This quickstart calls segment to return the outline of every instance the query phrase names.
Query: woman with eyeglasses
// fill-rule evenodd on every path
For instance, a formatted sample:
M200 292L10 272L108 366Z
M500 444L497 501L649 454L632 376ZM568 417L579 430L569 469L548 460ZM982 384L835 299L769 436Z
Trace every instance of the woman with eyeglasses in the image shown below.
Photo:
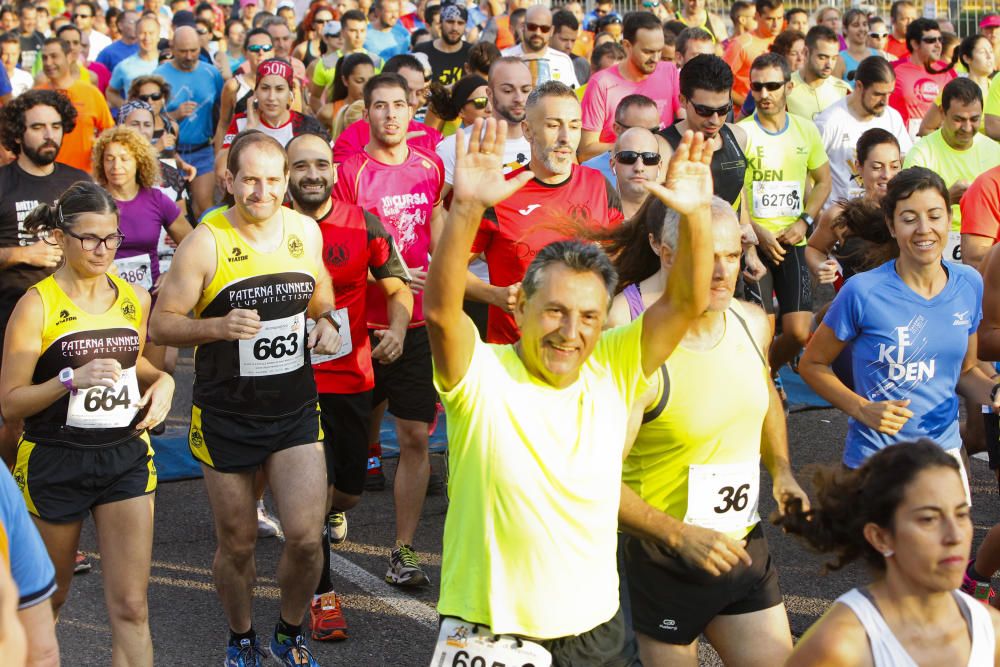
M488 84L487 80L477 75L464 76L450 90L438 83L431 84L428 100L428 108L424 123L439 130L445 137L456 132L459 128L472 125L477 118L487 119L493 114L486 92Z
M125 238L115 258L115 268L119 276L131 284L138 286L155 295L161 279L159 256L159 241L163 229L177 245L193 230L186 214L166 195L155 187L160 180L160 167L155 151L146 139L133 128L119 126L103 132L96 141L93 151L93 175L97 183L105 188L114 199L119 211L119 226ZM144 354L158 369L169 369L165 362L166 348L148 343Z
M869 28L867 15L862 9L852 8L843 13L843 27L847 48L840 51L838 60L834 67L833 75L844 80L853 88L853 74L861 61L872 55L878 55L876 50L868 45L868 36Z
M322 106L316 115L319 122L325 127L336 128L339 119L343 130L343 118L344 110L353 103L363 99L363 91L365 84L375 73L373 61L367 54L355 53L341 58L337 62L332 90L328 94L328 102ZM334 130L333 135L334 141L340 132Z
M56 615L69 595L83 520L92 515L96 526L111 633L111 664L152 666L153 650L148 621L147 593L151 559L156 472L147 430L162 422L170 411L174 380L142 357L150 305L149 293L124 281L111 269L117 249L125 239L119 228L118 209L112 197L95 183L79 181L68 188L53 206L41 204L24 219L25 229L40 233L63 250L64 264L52 275L35 284L18 302L8 324L0 382L0 407L6 419L24 419L25 426L18 448L14 475L56 570L57 589L51 601Z
M224 137L235 114L246 112L247 101L252 97L256 81L256 74L258 65L273 56L273 40L265 28L255 28L247 32L243 44L244 59L249 66L245 73L236 72L223 86L220 101L220 110L216 134L214 140L216 153L221 150Z
M322 37L324 28L327 23L334 21L337 15L331 6L323 4L314 4L298 27L297 32L297 43L292 52L292 56L299 59L308 68L311 63L329 50Z
M890 34L889 28L884 19L878 16L871 16L868 21L868 38L867 43L871 48L875 49L875 54L880 56L891 62L896 61L898 57L888 52L887 47Z

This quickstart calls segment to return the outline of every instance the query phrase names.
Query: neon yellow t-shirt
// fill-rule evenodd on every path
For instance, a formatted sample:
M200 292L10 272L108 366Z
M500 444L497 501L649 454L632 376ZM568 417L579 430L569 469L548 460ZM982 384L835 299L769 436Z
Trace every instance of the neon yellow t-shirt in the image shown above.
M792 89L787 96L787 108L789 112L810 120L824 110L850 93L852 89L848 83L837 77L829 77L818 87L811 86L804 81L799 72L795 71L791 76Z
M573 385L558 390L528 374L513 346L482 343L470 319L464 322L477 341L465 378L449 391L443 391L434 376L446 412L449 447L449 507L445 523L439 613L488 626L495 632L545 639L581 634L613 618L619 607L616 549L623 448L630 406L648 384L641 366L641 330L643 317L628 325L604 332Z
M747 132L745 184L751 220L775 234L793 223L804 210L806 186L809 172L826 164L828 160L820 134L813 122L791 113L786 114L786 128L776 133L771 133L760 126L756 113L738 123ZM805 245L807 239L803 239L798 245Z
M1000 164L1000 145L984 135L976 133L971 148L959 152L948 145L940 129L920 139L905 156L903 167L923 166L939 174L949 188L958 181L964 180L971 184L977 176ZM952 230L958 232L961 227L961 212L958 201L952 204Z

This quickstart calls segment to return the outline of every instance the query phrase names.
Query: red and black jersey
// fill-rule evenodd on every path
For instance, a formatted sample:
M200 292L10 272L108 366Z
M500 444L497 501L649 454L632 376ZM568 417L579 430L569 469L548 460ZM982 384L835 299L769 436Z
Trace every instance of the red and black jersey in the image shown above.
M274 138L284 147L291 139L301 134L308 133L324 134L326 131L316 118L292 110L288 121L277 127L272 127L261 117L259 126L255 128ZM245 129L247 122L246 113L239 113L234 116L223 139L223 148L229 148L237 134Z
M373 389L374 381L366 314L367 279L369 271L376 280L396 277L406 282L411 279L392 237L379 219L358 206L332 198L332 208L318 223L323 239L323 260L332 280L337 309L347 307L350 332L353 350L345 356L314 366L317 388L320 393L351 394Z
M472 248L472 253L484 253L489 270L491 285L509 286L522 280L529 264L540 249L555 241L578 238L583 230L614 228L624 222L619 195L602 174L591 168L573 164L571 176L560 184L545 184L534 178L507 199L486 211ZM501 344L516 342L521 336L512 315L490 305L486 341ZM508 180L519 174L525 167L507 174Z

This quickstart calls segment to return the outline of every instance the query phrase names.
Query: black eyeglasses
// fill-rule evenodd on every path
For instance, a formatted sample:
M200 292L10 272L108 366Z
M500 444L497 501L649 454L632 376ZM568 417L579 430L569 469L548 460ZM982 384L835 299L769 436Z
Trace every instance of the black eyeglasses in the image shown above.
M536 31L545 34L549 33L552 29L553 26L551 24L545 25L528 22L525 25L525 29L530 32L534 32Z
M774 92L782 88L786 85L786 82L769 81L767 82L751 82L750 86L753 91L760 92L765 89L769 91Z
M68 229L62 230L68 235L79 240L84 251L93 252L103 243L108 250L115 250L119 248L125 240L125 236L120 233L116 233L103 238L92 236L81 236Z
M163 92L144 95L137 95L137 99L145 102L156 101L160 101L163 97Z
M476 110L482 110L486 108L488 104L488 97L482 96L468 99L465 104L473 104Z
M706 105L698 104L691 102L691 105L695 113L700 117L709 118L716 114L722 117L726 117L732 109L733 106L731 101L722 107L711 107Z
M622 164L629 165L633 165L641 158L644 166L654 166L659 164L661 160L661 155L656 152L640 152L628 150L615 153L615 160Z
M921 42L925 44L933 44L942 42L942 38L939 34L939 36L926 36L921 38Z

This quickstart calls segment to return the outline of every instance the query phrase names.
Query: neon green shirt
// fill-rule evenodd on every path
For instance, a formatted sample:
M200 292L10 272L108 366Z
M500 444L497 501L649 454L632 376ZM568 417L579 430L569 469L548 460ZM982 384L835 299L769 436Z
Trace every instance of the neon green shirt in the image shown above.
M957 182L964 180L971 184L977 176L1000 164L1000 145L984 135L977 133L974 138L972 147L962 151L956 150L948 145L940 129L919 140L905 157L903 167L923 166L939 174L949 188ZM952 204L952 231L961 231L961 213L958 201Z
M745 184L751 219L757 224L776 234L794 222L804 210L806 185L810 172L829 162L822 140L814 122L788 112L785 128L777 133L772 133L760 127L756 112L738 123L747 133ZM797 245L806 245L805 238Z
M791 76L792 87L787 96L787 108L789 112L810 120L824 110L850 93L852 89L848 83L837 77L828 77L819 87L814 87L805 82L798 71L794 71Z
M619 607L616 549L623 449L631 403L649 385L641 370L641 317L630 324L604 332L572 385L563 389L552 388L528 373L512 345L489 345L480 340L470 319L464 323L477 340L470 365L463 379L449 391L442 391L436 373L434 379L447 415L450 475L449 488L450 503L445 523L439 613L488 626L495 632L545 639L581 634L613 618Z

